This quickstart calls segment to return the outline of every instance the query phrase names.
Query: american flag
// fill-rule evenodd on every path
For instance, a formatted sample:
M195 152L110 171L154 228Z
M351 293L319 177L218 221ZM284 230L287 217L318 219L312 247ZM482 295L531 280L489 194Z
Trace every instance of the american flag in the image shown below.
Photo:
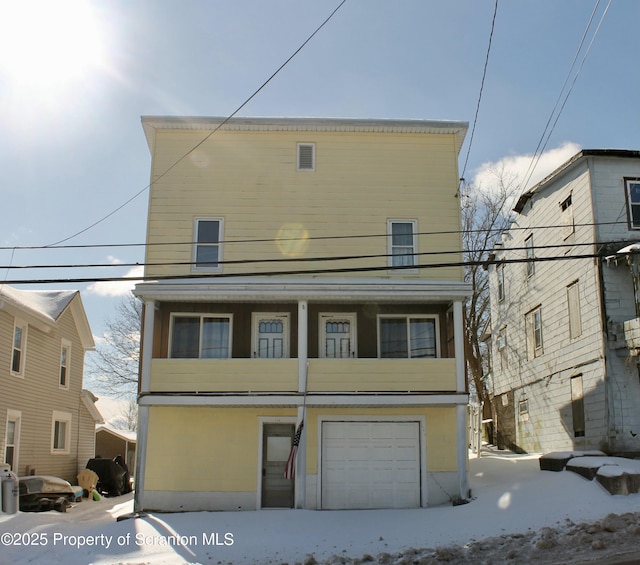
M298 426L293 440L289 456L285 467L284 476L285 479L292 480L295 475L295 466L296 456L304 424L304 420L302 420Z

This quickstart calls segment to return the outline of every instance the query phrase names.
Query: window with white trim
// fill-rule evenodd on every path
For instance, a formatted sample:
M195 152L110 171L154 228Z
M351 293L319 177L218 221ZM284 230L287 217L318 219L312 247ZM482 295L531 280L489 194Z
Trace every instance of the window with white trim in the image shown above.
M640 178L626 178L624 179L628 213L629 225L630 229L640 229Z
M209 314L205 315L191 314L173 314L171 321L171 335L170 358L194 358L223 359L231 357L232 316L223 314Z
M434 358L439 357L439 333L437 316L421 315L410 316L394 315L380 315L378 319L378 350L380 358Z
M535 273L535 261L534 263L535 256L535 252L533 238L533 233L525 239L525 255L527 260L526 265L526 273L527 277L532 277Z
M61 348L60 362L59 379L59 387L69 389L70 364L71 360L71 342L63 338Z
M223 231L223 218L196 218L194 228L194 247L193 266L192 270L207 271L221 271Z
M324 313L319 316L320 324L320 340L319 353L321 358L333 358L340 359L356 357L356 313Z
M578 337L582 334L581 311L579 289L579 281L576 281L567 286L567 294L568 316L570 338L573 339Z
M529 421L529 404L527 398L519 399L518 406L518 413L519 421Z
M7 409L7 416L5 434L4 464L5 463L9 464L12 471L17 472L19 463L19 451L22 413L19 411L11 409Z
M498 299L501 303L505 298L505 264L499 264L496 270L497 275L498 287Z
M575 228L573 212L572 201L572 194L569 194L569 196L559 204L561 211L561 219L562 231L563 239L567 239L570 236L575 232Z
M525 322L526 342L528 359L533 359L543 354L543 339L542 328L541 307L539 306L525 314Z
M507 368L508 364L507 331L506 325L505 327L500 328L497 334L496 345L498 351L500 363L500 369L503 370Z
M54 453L68 454L70 451L70 439L72 418L71 414L64 412L54 410L52 417L52 427L51 448L51 452Z
M23 376L24 372L25 355L27 332L27 325L16 320L14 327L12 348L11 367L11 373L19 376Z
M253 321L253 334L252 349L254 358L268 359L281 358L289 358L289 313L253 313L252 317Z
M311 143L297 143L297 171L315 171L315 144Z
M404 269L414 267L417 263L415 254L417 254L417 220L388 220L388 242L389 268L400 268Z

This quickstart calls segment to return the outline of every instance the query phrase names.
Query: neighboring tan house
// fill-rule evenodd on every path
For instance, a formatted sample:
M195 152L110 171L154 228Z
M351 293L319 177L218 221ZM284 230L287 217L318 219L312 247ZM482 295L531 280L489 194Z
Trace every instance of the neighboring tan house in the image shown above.
M136 285L135 294L144 301L136 489L136 510L228 510L286 507L318 509L420 507L467 497L467 395L464 372L462 304L471 291L463 281L457 158L468 124L444 121L275 118L209 118L145 117L142 121L152 158L144 283ZM293 480L283 477L297 429L301 429Z
M118 430L106 424L96 425L96 438L95 447L96 457L114 459L119 455L123 457L131 475L135 475L136 443L136 432L125 430Z
M1 458L20 476L31 474L51 475L65 479L75 484L77 472L94 456L95 424L103 420L95 407L96 396L83 388L83 373L85 352L95 347L79 291L53 291L19 290L7 285L0 285L0 426Z
M497 441L500 446L527 452L545 452L556 450L601 449L612 453L640 452L640 381L637 352L629 349L625 334L625 321L630 330L639 315L636 286L625 253L616 253L632 242L640 240L640 152L620 150L583 150L519 198L515 210L517 216L495 250L494 263L490 265L493 390Z

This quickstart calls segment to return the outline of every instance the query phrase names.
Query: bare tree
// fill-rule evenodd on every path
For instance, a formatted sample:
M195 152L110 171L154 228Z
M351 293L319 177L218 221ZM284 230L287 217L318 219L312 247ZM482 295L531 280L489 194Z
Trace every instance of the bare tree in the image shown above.
M138 405L135 398L131 398L123 405L118 418L118 423L120 423L122 429L125 429L131 431L137 431L138 413Z
M486 384L488 365L488 352L481 338L490 317L489 286L488 274L482 263L486 261L495 243L501 239L501 235L509 226L512 206L517 186L515 175L509 175L502 169L492 172L496 180L491 187L464 185L461 189L464 257L466 265L465 272L465 281L472 284L472 294L464 306L465 332L465 354L468 368L478 399L487 405L490 400Z
M90 355L87 360L87 371L98 388L109 394L128 395L134 395L137 390L140 350L140 333L142 313L142 303L130 292L117 306L113 317L107 319L105 323L106 329L103 339L97 341L95 352Z

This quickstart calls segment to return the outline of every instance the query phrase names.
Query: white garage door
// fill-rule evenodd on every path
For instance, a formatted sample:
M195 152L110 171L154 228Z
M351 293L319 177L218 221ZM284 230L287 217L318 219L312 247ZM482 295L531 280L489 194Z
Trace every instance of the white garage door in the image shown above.
M322 507L326 509L407 508L420 506L420 469L419 422L322 422Z

